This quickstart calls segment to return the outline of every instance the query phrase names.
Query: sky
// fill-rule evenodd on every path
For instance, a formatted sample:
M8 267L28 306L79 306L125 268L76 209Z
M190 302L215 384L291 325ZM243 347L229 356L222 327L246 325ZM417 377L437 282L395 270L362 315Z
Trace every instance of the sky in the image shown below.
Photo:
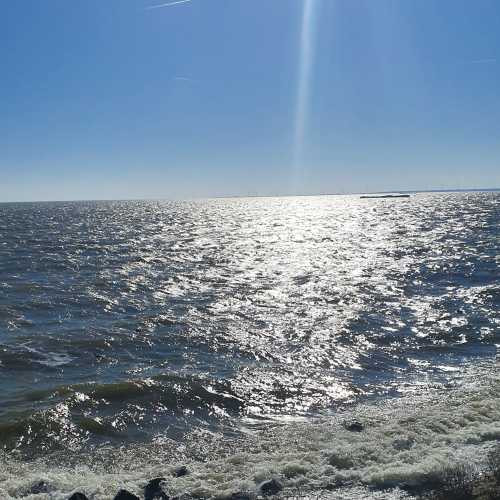
M150 0L0 0L0 201L204 197L208 196L337 193L458 188L500 188L500 2L493 0L189 0L173 3Z

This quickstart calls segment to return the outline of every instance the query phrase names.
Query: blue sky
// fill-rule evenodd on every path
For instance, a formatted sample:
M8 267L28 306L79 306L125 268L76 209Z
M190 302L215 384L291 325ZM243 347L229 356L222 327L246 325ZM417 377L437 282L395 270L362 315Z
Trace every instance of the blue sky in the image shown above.
M4 0L0 20L0 201L18 200L128 198L176 198L217 195L276 194L447 188L500 187L500 1L487 0L196 0L160 8L148 8L163 2L146 0ZM298 107L300 77L307 88L301 112ZM308 32L304 35L304 7L310 1ZM297 119L303 124L297 136Z

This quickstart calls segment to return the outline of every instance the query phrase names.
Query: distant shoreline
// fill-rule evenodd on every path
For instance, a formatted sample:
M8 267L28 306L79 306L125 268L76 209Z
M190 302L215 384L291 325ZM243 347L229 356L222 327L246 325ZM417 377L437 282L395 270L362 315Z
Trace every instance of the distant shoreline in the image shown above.
M67 203L90 202L107 202L130 201L191 201L215 199L230 199L253 198L280 198L303 197L332 196L351 196L384 194L395 193L408 194L431 193L481 193L500 192L500 187L498 188L481 188L459 189L440 189L418 190L397 190L354 192L343 193L339 192L331 193L299 194L272 194L264 195L256 194L234 195L219 195L199 197L171 198L125 198L79 199L57 200L22 200L0 201L0 205L4 204L41 203Z

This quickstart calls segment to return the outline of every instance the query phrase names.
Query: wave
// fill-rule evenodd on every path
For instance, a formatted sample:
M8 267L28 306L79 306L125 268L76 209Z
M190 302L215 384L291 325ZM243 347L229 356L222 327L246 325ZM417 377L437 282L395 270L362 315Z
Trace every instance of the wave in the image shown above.
M102 449L97 453L74 457L76 462L69 466L49 460L23 461L4 455L0 463L0 497L9 500L22 496L34 483L43 480L51 487L50 493L38 495L37 500L64 500L76 489L96 500L110 499L121 487L140 495L145 484L153 477L170 477L167 488L171 494L187 494L200 498L227 498L233 493L245 491L256 493L259 483L272 477L278 477L288 491L315 492L338 492L334 498L376 498L378 490L394 488L391 493L384 493L383 499L405 497L404 490L421 486L440 470L457 461L465 460L480 465L488 449L500 439L500 379L496 376L479 388L473 384L464 388L418 396L413 395L388 402L366 403L332 417L274 426L258 432L249 431L236 443L210 433L195 433L180 443L159 438L149 445ZM171 477L171 471L181 463L187 465L191 474L178 478ZM353 432L344 424L354 419L363 425L362 432ZM205 456L201 456L203 448L209 450Z
M22 451L26 456L31 456L32 452L48 451L65 448L75 451L87 443L100 437L115 438L124 441L139 430L150 426L157 427L171 415L186 415L209 420L211 415L239 415L244 407L244 401L233 393L230 384L210 379L172 374L165 374L143 380L133 380L102 384L97 383L64 385L51 389L34 390L25 394L25 400L29 410L12 414L3 415L0 421L0 443L5 449Z
M0 343L0 364L4 369L15 370L20 370L29 369L36 365L40 365L49 368L56 368L71 364L76 358L65 352L55 352L33 347L26 343L13 346L4 346Z

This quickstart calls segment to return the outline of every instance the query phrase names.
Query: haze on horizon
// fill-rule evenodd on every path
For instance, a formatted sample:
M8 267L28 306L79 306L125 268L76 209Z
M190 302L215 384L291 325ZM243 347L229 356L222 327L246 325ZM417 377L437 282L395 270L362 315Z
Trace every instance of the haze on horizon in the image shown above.
M500 3L496 0L377 0L187 0L168 2L144 0L29 0L2 3L0 58L3 73L0 82L0 201L149 198L174 198L229 195L262 195L500 187Z

